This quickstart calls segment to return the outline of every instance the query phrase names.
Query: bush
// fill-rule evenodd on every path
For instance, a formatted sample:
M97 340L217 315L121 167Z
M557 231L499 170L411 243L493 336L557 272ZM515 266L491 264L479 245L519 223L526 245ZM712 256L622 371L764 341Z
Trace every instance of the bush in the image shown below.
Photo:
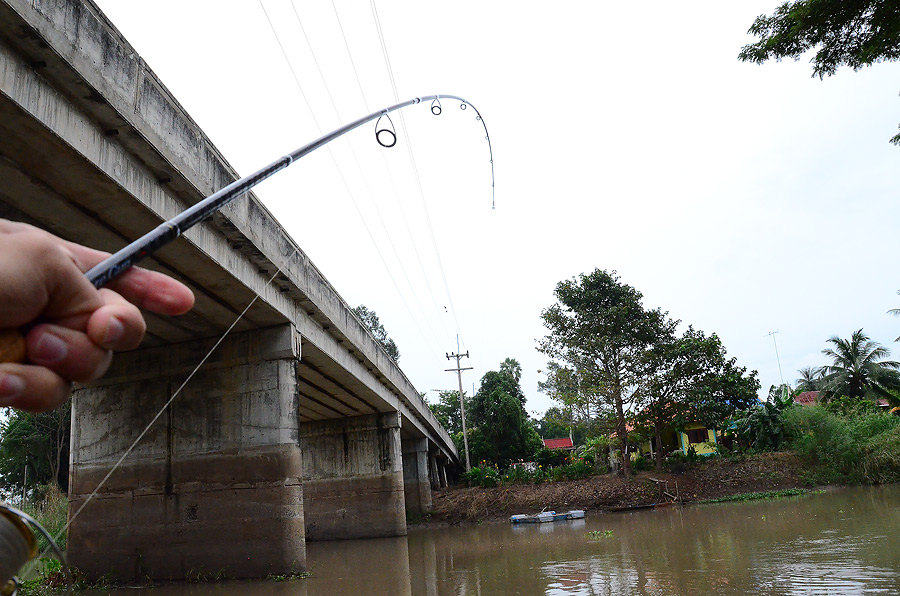
M473 467L470 471L463 474L462 478L466 481L483 488L493 487L498 485L500 481L500 474L498 468L483 461L481 466Z
M893 482L900 479L900 419L881 412L854 416L837 415L824 406L816 405L789 409L784 416L785 429L791 448L801 455L814 459L821 467L815 480L821 482Z
M548 468L563 465L565 462L569 453L563 450L552 450L542 447L535 452L534 457L534 461L545 468Z

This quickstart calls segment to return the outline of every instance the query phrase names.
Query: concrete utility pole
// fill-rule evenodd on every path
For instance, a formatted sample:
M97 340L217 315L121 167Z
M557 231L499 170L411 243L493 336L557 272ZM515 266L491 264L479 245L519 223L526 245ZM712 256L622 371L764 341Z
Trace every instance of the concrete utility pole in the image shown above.
M466 465L466 472L471 471L467 433L466 421L463 394L461 372L464 370L472 370L472 367L460 368L460 359L464 357L469 358L468 350L465 354L453 353L455 354L445 354L448 360L455 358L458 366L454 369L445 369L446 372L457 372L459 384L459 395L461 414L461 418L463 434Z

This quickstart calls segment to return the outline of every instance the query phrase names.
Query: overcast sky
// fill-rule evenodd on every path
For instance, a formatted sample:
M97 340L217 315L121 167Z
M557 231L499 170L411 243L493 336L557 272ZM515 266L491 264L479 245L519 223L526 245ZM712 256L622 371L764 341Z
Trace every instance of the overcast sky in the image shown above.
M392 118L401 138L393 149L381 149L370 124L308 157L259 187L257 194L350 305L364 304L375 310L401 350L400 367L421 392L458 386L444 355L459 346L472 355L462 382L467 391L507 356L521 362L528 411L542 412L554 403L536 389L547 359L535 349L544 332L539 313L554 302L555 283L598 268L612 270L644 294L644 304L721 338L730 356L759 373L764 396L771 384L794 382L801 367L826 364L821 352L830 336L848 337L859 328L896 353L900 319L885 313L899 306L897 148L887 143L900 122L900 65L889 63L814 80L808 59L753 65L736 60L755 16L773 11L778 0L632 3L491 1L436 2L379 0L375 5L399 100L438 93L462 96L480 110L491 136L496 177L496 209L491 209L491 166L483 129L472 112L447 99L440 118L420 104ZM394 90L369 0L305 1L95 0L242 176L343 124L395 102Z

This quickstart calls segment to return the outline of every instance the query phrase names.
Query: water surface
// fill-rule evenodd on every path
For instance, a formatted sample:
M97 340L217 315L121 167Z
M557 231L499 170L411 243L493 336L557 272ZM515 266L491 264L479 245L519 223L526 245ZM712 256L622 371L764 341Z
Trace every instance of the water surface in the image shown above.
M520 526L499 522L474 526L411 530L407 538L308 543L308 561L313 577L286 582L237 582L215 585L171 586L152 590L152 596L240 594L251 596L332 596L338 594L419 596L592 595L816 595L821 594L864 595L900 593L900 486L842 489L828 493L768 501L745 502L590 515L584 520Z

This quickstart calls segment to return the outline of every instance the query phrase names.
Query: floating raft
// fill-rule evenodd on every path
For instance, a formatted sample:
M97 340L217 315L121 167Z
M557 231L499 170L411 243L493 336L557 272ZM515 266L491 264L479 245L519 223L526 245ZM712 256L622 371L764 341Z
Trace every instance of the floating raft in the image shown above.
M582 510L573 510L565 513L557 513L554 511L546 511L532 515L519 514L510 516L510 523L514 524L533 523L542 523L578 519L583 519L586 513Z

